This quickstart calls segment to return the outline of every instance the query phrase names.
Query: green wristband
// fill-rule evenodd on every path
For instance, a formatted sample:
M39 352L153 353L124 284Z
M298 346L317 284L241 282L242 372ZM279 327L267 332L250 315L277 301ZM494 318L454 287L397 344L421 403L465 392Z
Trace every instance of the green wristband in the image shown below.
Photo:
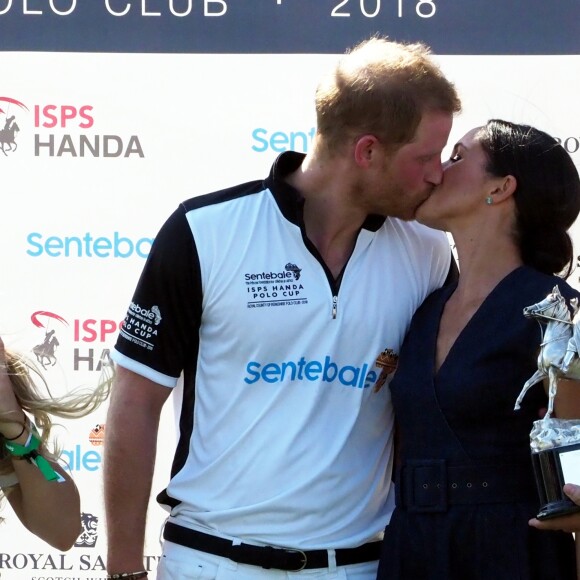
M17 458L22 459L34 464L42 473L46 480L51 481L61 479L55 471L49 461L38 452L39 447L41 442L34 429L30 434L26 445L17 444L12 441L5 441L5 447L10 454Z

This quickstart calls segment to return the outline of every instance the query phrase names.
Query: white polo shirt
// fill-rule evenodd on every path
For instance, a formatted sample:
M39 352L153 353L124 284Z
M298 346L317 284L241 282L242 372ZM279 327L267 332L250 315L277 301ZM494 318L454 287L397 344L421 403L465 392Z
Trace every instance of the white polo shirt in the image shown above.
M300 195L281 180L285 174L300 166L303 156L290 152L279 157L267 179L188 200L171 216L157 236L112 355L116 363L171 388L183 372L184 387L179 440L169 484L159 500L170 508L174 521L185 526L270 544L303 549L354 547L377 536L388 522L393 508L391 484L393 420L389 389L373 390L381 371L375 360L384 349L399 351L413 313L427 295L445 281L452 257L446 236L415 223L369 215L339 282L335 282L314 246L305 238Z

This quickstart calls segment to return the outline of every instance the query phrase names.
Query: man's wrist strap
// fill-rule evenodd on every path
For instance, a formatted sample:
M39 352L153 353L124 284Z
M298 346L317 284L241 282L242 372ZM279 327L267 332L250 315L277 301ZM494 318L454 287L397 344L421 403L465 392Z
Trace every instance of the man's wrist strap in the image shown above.
M111 574L107 575L107 580L137 580L145 578L148 576L148 572L145 570L141 570L143 571L131 572L119 573Z

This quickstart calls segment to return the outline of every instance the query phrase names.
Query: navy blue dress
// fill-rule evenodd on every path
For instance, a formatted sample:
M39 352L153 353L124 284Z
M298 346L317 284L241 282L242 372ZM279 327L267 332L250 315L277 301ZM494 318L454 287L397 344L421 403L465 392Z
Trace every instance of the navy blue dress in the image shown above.
M431 294L416 313L401 351L397 371L390 386L397 420L399 450L395 474L397 507L385 532L378 578L388 580L575 580L575 551L572 534L535 530L526 522L538 512L539 502L530 460L529 433L540 409L547 407L547 397L540 382L529 390L518 412L512 408L526 380L536 371L541 332L538 323L523 316L523 308L543 300L557 284L567 299L577 295L562 279L542 274L528 267L520 267L503 279L489 295L460 334L438 372L434 372L437 333L443 309L456 285L448 286Z

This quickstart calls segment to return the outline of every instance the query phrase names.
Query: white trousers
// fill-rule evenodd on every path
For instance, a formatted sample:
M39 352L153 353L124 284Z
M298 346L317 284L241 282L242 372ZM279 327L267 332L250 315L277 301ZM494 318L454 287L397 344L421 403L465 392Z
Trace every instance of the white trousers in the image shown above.
M296 578L311 580L325 579L350 580L375 580L378 566L377 561L338 567L331 563L335 561L334 550L329 550L329 567L321 569L310 569L297 572L289 572L236 563L226 558L184 547L164 540L162 553L157 572L157 580L282 580Z

